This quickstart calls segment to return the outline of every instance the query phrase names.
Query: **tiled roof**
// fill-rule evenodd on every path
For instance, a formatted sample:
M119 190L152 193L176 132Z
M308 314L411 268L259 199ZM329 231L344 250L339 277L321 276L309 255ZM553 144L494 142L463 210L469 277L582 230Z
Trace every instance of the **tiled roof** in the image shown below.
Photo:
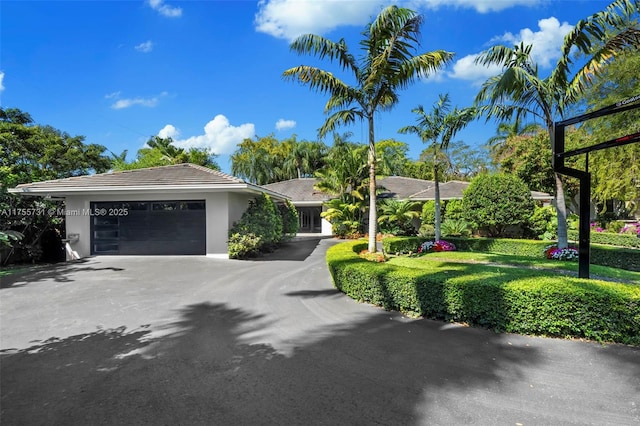
M243 180L209 168L187 163L174 165L88 175L18 185L16 189L20 192L45 192L50 190L60 192L67 190L86 190L116 188L179 186L217 186L222 185L245 184Z
M300 179L295 179L263 185L264 188L286 195L294 202L322 202L334 198L330 195L322 192L314 188L318 181L316 178L302 178ZM380 196L380 198L390 198L405 199L415 192L421 191L433 185L432 181L410 178L393 176L380 178L377 181L378 188L385 190Z
M380 193L380 198L394 198L402 200L410 198L412 194L426 190L434 185L433 181L397 176L380 177L377 181L377 187L385 192Z
M455 181L449 181L447 182L439 183L440 197L441 200L457 199L461 199L463 191L469 186L469 182ZM435 184L434 186L412 194L407 198L418 201L431 200L435 200Z
M322 202L334 198L330 195L315 189L314 186L318 181L314 178L300 178L263 185L264 188L286 195L294 202Z

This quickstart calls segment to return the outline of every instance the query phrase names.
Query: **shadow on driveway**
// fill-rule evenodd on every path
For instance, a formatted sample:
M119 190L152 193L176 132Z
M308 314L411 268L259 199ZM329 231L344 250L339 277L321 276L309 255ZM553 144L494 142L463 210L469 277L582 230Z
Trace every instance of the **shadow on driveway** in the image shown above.
M84 258L82 259L50 265L45 265L6 276L0 278L0 289L21 287L29 284L52 279L54 282L63 283L75 281L68 276L80 272L91 272L108 270L113 271L123 271L123 268L113 267L97 267L92 265L92 258Z
M7 424L56 424L75 425L98 424L235 424L242 425L265 424L419 424L439 402L441 392L448 390L465 391L476 388L500 390L503 385L501 378L506 372L514 379L520 376L520 370L539 363L539 353L535 348L511 346L499 335L461 327L442 330L439 323L390 321L388 313L380 311L368 319L327 331L322 338L296 348L291 356L283 355L267 344L246 344L242 335L267 326L263 317L221 304L203 303L184 308L179 323L172 324L165 337L153 338L148 330L105 330L46 342L28 349L2 354L2 421ZM452 419L462 423L473 421L468 401L459 401L450 406ZM522 417L511 407L491 412L491 418L503 424L514 424ZM466 413L462 418L456 410L463 408Z

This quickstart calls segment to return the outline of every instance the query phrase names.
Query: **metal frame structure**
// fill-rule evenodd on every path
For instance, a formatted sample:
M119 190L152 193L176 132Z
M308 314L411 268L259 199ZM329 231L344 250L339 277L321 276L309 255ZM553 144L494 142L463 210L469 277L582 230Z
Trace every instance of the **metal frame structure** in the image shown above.
M580 196L579 201L580 212L579 233L579 278L589 278L590 248L590 211L591 175L588 169L588 154L594 151L640 142L640 132L617 138L591 146L565 152L565 127L596 118L635 109L640 108L640 94L592 112L554 123L554 132L552 144L553 166L555 173L571 176L579 179ZM587 154L585 170L579 170L565 166L565 159L576 155Z

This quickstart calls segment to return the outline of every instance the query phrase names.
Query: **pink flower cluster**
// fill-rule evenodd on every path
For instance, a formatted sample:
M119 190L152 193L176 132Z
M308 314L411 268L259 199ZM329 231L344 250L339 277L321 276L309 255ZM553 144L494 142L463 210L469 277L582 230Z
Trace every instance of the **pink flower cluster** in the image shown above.
M417 253L437 252L448 251L454 251L457 249L453 243L443 240L439 240L437 241L426 241L419 246Z
M620 231L621 234L631 234L635 233L639 238L640 236L640 223L637 223L633 224L628 224L623 227Z

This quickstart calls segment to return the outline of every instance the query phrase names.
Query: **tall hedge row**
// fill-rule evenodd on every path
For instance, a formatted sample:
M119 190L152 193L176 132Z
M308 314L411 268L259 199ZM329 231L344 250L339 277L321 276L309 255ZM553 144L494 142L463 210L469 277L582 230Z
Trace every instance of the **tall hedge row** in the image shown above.
M636 286L560 276L552 276L540 271L512 272L506 273L481 265L465 265L464 270L446 269L435 272L402 267L388 263L367 262L356 254L367 246L365 242L357 241L342 243L331 247L327 254L327 262L336 287L354 299L382 306L386 309L398 310L431 318L462 322L486 327L497 331L565 337L582 337L600 341L609 341L640 345L640 287Z

